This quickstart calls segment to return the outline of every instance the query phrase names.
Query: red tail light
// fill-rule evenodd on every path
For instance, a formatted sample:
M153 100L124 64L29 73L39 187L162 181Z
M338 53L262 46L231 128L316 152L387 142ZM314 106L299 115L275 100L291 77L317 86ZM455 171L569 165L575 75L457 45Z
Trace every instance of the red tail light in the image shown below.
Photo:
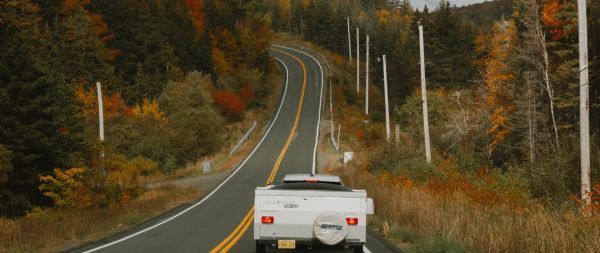
M272 216L262 216L262 224L270 224L274 223L274 217Z
M358 223L358 218L346 218L347 224L350 225L357 225Z

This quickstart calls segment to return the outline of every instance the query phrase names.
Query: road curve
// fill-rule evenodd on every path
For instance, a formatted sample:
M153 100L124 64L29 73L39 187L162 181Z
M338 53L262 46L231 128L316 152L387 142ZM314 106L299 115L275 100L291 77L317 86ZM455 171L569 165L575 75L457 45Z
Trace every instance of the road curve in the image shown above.
M254 242L252 236L252 216L255 187L264 185L269 181L279 181L284 175L292 173L310 173L316 165L316 148L318 137L322 96L322 69L318 62L307 54L283 47L274 46L270 54L279 62L286 77L280 103L270 125L259 143L251 153L234 172L206 197L192 205L173 210L139 226L134 229L69 251L74 252L237 252L254 252ZM394 248L369 230L367 238L367 252L395 252ZM313 250L310 252L322 252L322 250Z

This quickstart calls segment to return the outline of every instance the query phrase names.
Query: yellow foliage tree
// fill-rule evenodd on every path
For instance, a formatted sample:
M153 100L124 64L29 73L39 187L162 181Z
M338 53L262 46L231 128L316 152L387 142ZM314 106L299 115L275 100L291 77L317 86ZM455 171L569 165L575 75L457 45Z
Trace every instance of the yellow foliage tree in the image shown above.
M86 115L92 115L97 114L97 98L94 90L92 89L87 89L89 90L84 89L83 85L78 85L76 89L75 90L75 97L78 102L82 105L82 110L85 116Z
M495 149L504 141L511 131L509 124L509 117L514 108L513 101L513 93L512 84L514 76L508 63L512 52L512 46L515 40L515 26L513 22L508 21L496 23L493 30L493 35L490 40L489 51L483 62L483 75L487 88L486 104L490 112L488 117L491 125L486 132L491 137L491 141L488 145L488 156L491 157Z
M164 113L160 111L160 108L157 99L153 99L151 100L147 98L144 98L142 103L140 106L139 104L134 106L132 110L132 114L136 117L140 118L149 117L159 121L164 120L166 120Z
M158 172L158 164L155 162L142 157L137 157L129 161L124 155L114 154L108 158L106 167L108 173L106 183L109 187L109 191L113 191L107 193L113 201L118 201L122 203L129 201L129 200L138 196L143 192L143 188L139 182L139 177L144 174L153 174Z
M84 182L87 170L84 168L72 168L64 171L60 169L56 168L53 172L54 175L41 176L39 189L43 194L51 199L56 207L63 208L82 208L91 206L91 200L89 191Z

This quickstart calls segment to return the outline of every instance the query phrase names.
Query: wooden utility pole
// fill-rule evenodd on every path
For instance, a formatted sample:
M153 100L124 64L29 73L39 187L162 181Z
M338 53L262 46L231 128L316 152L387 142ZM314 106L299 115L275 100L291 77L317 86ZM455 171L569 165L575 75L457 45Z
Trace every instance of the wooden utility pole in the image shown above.
M359 93L359 84L360 76L359 69L360 61L359 42L359 29L357 26L356 31L356 90L358 95Z
M366 35L366 57L365 76L366 74L365 83L365 114L368 115L369 113L369 35Z
M352 60L351 43L350 26L350 24L349 17L346 18L347 22L347 27L348 43L348 52L350 63Z
M589 125L589 82L588 59L587 26L586 0L578 0L578 13L579 35L579 56L580 84L579 88L580 94L580 123L581 165L581 190L582 198L585 203L591 203L591 197L588 192L591 192L590 175L590 148Z
M106 173L105 166L105 158L104 137L104 124L103 105L101 85L101 83L100 82L96 82L98 101L99 123L99 137L101 146L100 155L101 167L101 171L104 175Z
M422 99L423 115L423 119L425 142L426 159L427 163L431 163L430 139L429 133L428 114L427 102L426 89L425 66L424 55L423 29L422 24L418 21L419 36L420 52L421 86Z
M387 74L386 60L386 56L384 54L383 56L383 62L384 82L384 89L385 107L386 127L386 139L389 143L390 139L390 125L389 112L388 93Z
M98 101L99 121L99 137L101 142L104 142L104 125L103 108L102 93L101 88L101 84L100 82L96 82L97 91Z

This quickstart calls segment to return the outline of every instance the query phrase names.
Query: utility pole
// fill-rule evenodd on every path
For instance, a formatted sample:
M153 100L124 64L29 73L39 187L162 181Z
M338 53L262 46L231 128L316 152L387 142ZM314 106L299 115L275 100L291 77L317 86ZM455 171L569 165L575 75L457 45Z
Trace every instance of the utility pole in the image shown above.
M104 125L103 108L102 93L101 88L101 84L100 82L96 82L97 92L98 100L99 120L99 137L101 142L104 142Z
M584 203L589 204L591 201L591 197L588 192L591 192L590 175L590 148L589 125L589 84L588 61L587 25L586 0L578 0L579 47L580 89L580 127L581 159L581 192Z
M368 115L369 113L369 35L366 35L366 57L365 76L366 74L365 83L365 114Z
M350 26L350 22L349 17L346 18L347 22L347 27L348 43L348 53L350 62L352 61L351 44Z
M387 56L383 55L383 62L384 82L384 88L385 106L386 126L386 139L389 143L390 139L390 126L389 111L388 94L387 75L386 61L386 57Z
M425 143L426 159L427 163L431 163L430 139L429 133L428 114L427 102L426 89L425 68L424 53L423 30L422 23L418 22L419 35L420 51L421 87L422 98L423 116L424 133L425 139Z
M96 82L98 101L99 123L99 137L101 145L100 157L101 163L101 173L105 174L106 173L105 168L105 160L104 139L104 125L103 106L102 95L101 84L100 82Z
M359 45L359 29L360 28L356 27L356 90L358 95L359 93L359 82L360 78L359 69L360 58Z

